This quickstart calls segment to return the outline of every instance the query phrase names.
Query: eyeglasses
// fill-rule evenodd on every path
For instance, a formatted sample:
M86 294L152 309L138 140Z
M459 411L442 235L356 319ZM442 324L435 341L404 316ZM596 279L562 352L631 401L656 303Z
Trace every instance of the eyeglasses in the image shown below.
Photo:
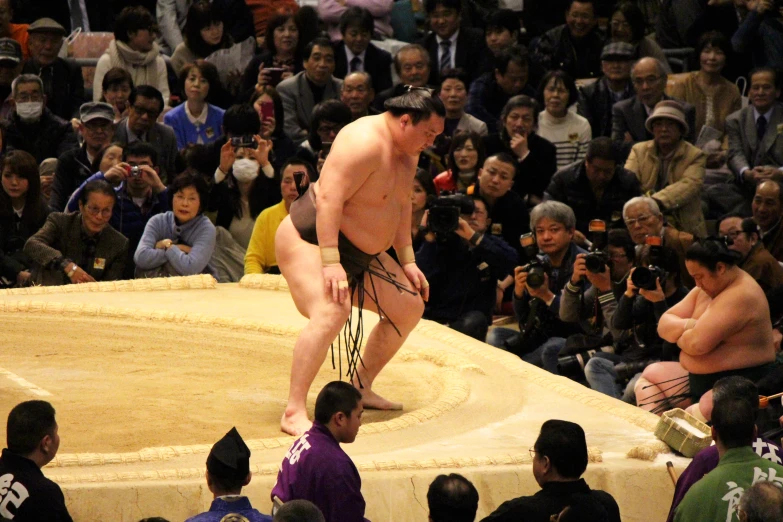
M153 118L157 118L160 112L158 109L150 109L133 105L132 107L133 111L137 113L139 116L143 116L145 114Z
M535 447L530 447L529 449L529 453L531 457L531 458L535 458L537 451L533 448Z
M740 236L741 233L742 235L742 231L738 230L739 231L734 231L728 232L728 233L724 235L733 240Z
M35 102L39 102L43 101L43 95L40 93L20 93L14 96L14 100L18 103Z
M83 208L85 208L90 215L96 216L100 215L102 217L107 218L111 217L113 208L108 208L100 209L95 207L91 205L87 205Z
M627 227L631 227L635 225L636 225L637 222L641 224L643 224L653 217L653 215L649 214L647 215L640 216L637 218L625 219L624 221Z

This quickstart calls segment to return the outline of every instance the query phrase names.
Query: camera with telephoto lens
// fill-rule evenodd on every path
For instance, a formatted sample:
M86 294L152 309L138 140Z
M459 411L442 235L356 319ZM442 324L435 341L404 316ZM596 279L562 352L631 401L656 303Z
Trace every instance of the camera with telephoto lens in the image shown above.
M520 236L520 243L523 249L522 254L522 259L525 264L521 267L523 271L528 272L526 283L530 288L537 289L541 287L545 281L545 275L551 271L551 265L542 257L538 255L538 247L535 239L532 233L527 233Z
M633 285L640 289L653 290L657 288L656 280L659 280L662 286L666 280L667 272L659 266L663 258L663 254L662 239L657 236L647 236L646 243L649 247L649 256L650 264L646 267L638 267L632 272L631 279Z
M585 263L586 269L592 273L600 274L604 272L609 262L609 258L606 250L608 239L606 227L606 223L602 220L595 219L590 221L588 231L588 239L592 244L589 253L585 255Z
M589 361L596 353L601 352L614 353L614 346L605 346L603 347L590 349L571 355L562 356L558 357L557 367L559 375L566 377L584 378L584 370L586 365Z
M448 234L455 232L459 227L459 221L460 215L471 215L476 207L471 197L461 194L443 194L432 202L428 215L427 225L430 231L443 238Z
M638 373L640 373L649 365L660 361L656 360L642 360L640 361L617 363L614 368L618 381L623 382L631 379Z
M237 149L240 148L256 148L256 143L252 135L244 135L240 137L234 137L230 138L230 142L233 148Z

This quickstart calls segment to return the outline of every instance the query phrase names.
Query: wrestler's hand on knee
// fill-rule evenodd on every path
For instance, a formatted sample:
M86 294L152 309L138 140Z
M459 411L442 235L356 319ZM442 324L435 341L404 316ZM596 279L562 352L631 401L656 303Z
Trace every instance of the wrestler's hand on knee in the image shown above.
M425 276L415 263L405 263L402 267L405 274L411 283L422 296L424 301L428 301L429 295L429 284Z
M324 266L322 270L325 284L325 289L326 293L331 295L334 302L342 304L348 298L349 286L346 273L342 265L338 263Z

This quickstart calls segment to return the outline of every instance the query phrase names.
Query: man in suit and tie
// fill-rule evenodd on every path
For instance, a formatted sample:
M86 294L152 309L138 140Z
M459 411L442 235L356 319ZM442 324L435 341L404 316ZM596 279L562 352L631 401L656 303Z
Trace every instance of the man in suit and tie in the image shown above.
M430 26L432 30L420 43L428 51L431 66L428 84L441 85L440 72L444 69L460 68L465 72L470 83L481 74L484 68L484 61L488 55L484 36L480 30L461 26L461 0L427 0L425 6Z
M728 165L734 176L733 183L713 185L707 188L701 196L709 208L707 218L714 218L734 212L747 216L751 210L751 203L758 184L769 180L783 181L783 108L777 101L780 94L780 77L774 68L760 68L752 71L750 75L749 106L729 115L725 123L725 127L729 142ZM762 237L765 231L762 227Z
M654 58L646 57L639 60L634 66L631 73L632 82L636 90L636 95L631 98L615 103L612 108L612 140L623 146L624 156L627 157L632 146L639 142L652 140L654 136L646 129L646 120L651 115L656 104L663 100L673 100L664 91L667 80L666 70L661 62ZM695 115L695 107L688 103L680 100L675 100L680 104L690 131L684 138L688 141L694 143Z
M284 131L296 144L300 144L307 138L312 118L313 107L320 102L331 99L339 99L343 81L333 76L335 68L335 54L331 41L325 37L318 37L307 44L304 53L304 71L297 74L281 82L277 87L277 91L282 100L284 111Z
M118 122L115 132L115 140L125 145L138 141L152 144L158 152L158 164L161 170L161 177L164 181L173 179L180 171L177 167L177 146L175 134L170 127L157 121L164 107L163 96L159 90L149 85L141 85L132 91L129 100L130 106L129 115Z
M392 87L391 66L391 54L377 47L370 41L373 33L374 21L369 11L365 8L353 6L347 9L340 18L340 30L343 40L335 45L335 66L334 77L344 79L349 74L355 72L368 72L372 80L372 86L375 92L380 92Z

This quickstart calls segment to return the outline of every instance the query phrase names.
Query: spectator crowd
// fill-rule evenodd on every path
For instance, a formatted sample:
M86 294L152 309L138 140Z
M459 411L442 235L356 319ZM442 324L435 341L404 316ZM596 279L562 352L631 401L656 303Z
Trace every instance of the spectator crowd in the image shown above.
M0 289L208 273L221 282L237 282L244 274L277 273L275 233L294 200L320 176L339 131L356 119L381 114L386 101L413 89L426 89L445 105L444 130L420 156L411 192L411 234L418 264L432 286L423 316L602 393L657 413L679 406L714 425L721 468L725 457L741 467L754 458L747 449L749 418L765 431L783 418L780 406L762 419L734 395L721 401L716 386L724 378L747 378L763 394L783 389L783 106L783 9L773 0L531 0L518 12L497 0L423 0L410 3L406 0L251 0L0 1ZM361 397L329 386L313 429L291 451L275 491L283 516L318 517L297 499L312 501L328 520L363 519L359 474L336 442L351 443L361 422ZM617 506L607 495L594 494L582 480L584 432L571 422L546 422L531 454L541 493L506 503L486 520L512 520L533 512L567 521L577 511L619 521ZM62 501L60 491L35 471L52 459L59 443L53 411L38 403L19 413L26 436L10 441L0 466L23 466L31 486ZM239 510L260 521L249 504L232 504L249 478L243 463L250 452L235 429L215 446L207 466L214 511ZM432 520L473 520L478 495L466 477L451 475L436 478L428 494ZM731 504L748 519L780 492L738 480L751 500ZM333 506L317 475L327 459L344 481L346 506ZM96 62L74 59L74 41L111 34ZM698 520L698 503L683 495L674 520ZM308 491L295 491L299 473L314 475ZM713 496L706 485L691 490L705 498Z

